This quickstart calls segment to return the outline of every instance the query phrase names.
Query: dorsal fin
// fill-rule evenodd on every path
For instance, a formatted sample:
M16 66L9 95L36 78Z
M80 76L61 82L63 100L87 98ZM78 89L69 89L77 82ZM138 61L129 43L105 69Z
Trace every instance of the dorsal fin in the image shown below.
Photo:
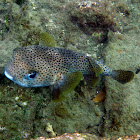
M90 65L91 73L82 75L84 76L84 78L89 86L89 87L94 88L100 81L100 75L103 71L101 67L94 61L90 58L88 56L88 58Z
M93 73L97 74L95 75L98 76L103 72L103 69L94 61L90 58L88 57L89 62L91 66L91 71L92 69Z

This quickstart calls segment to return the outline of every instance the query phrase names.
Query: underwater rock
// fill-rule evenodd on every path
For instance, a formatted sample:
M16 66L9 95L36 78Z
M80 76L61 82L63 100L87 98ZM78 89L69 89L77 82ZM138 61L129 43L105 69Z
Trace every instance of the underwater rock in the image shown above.
M63 135L52 138L48 138L40 137L36 139L30 139L33 140L113 140L111 139L120 140L138 140L140 139L140 135L125 136L117 138L114 137L110 138L99 137L91 134L85 133L76 133L70 134L67 133L63 134Z

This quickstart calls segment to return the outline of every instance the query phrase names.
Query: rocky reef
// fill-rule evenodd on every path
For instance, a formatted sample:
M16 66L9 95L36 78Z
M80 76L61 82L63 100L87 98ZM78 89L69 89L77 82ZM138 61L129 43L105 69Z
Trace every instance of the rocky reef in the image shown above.
M23 46L39 44L39 36L41 32L46 32L52 36L56 43L55 47L70 49L80 52L100 60L100 58L104 58L104 63L113 69L117 69L130 70L134 72L140 67L139 28L139 0L126 0L122 2L121 0L97 0L93 1L77 0L52 0L48 1L44 0L39 1L33 0L1 0L0 3L0 84L0 139L22 139L20 138L29 139L52 139L49 137L56 137L56 139L63 139L70 137L73 139L93 139L118 138L127 135L135 135L140 134L140 85L140 73L136 72L134 80L124 85L120 84L109 77L103 78L101 83L94 89L90 89L83 79L75 90L66 96L66 99L61 102L56 103L52 101L51 96L52 87L34 88L22 88L7 79L3 74L4 66L10 59L14 48ZM92 100L103 87L106 94L99 97L98 101ZM132 136L129 138L137 139L140 137L138 136ZM103 100L99 101L102 96Z

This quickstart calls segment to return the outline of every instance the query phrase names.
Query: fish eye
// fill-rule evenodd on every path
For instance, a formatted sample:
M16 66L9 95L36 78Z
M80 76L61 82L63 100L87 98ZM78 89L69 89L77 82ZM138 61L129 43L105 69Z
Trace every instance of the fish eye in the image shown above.
M29 80L31 80L35 78L37 74L37 72L35 71L30 71L29 74L26 75L26 79Z

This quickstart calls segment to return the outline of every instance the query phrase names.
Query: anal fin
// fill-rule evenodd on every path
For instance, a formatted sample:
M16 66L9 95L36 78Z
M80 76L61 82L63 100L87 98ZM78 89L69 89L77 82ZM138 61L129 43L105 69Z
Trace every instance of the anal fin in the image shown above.
M85 80L89 86L90 88L94 88L100 81L100 76L96 76L96 74L92 73L94 74L85 74L83 75Z

